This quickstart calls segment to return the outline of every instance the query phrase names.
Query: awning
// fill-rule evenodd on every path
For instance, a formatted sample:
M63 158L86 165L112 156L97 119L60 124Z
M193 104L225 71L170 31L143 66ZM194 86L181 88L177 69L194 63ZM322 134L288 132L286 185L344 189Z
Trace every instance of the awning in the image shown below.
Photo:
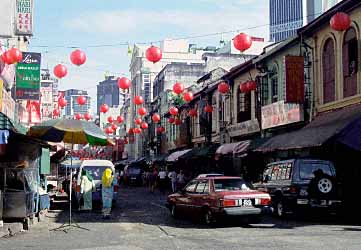
M212 146L207 146L194 148L192 149L188 152L179 157L179 160L184 160L193 158L212 157L213 157L218 147L218 145L210 145Z
M251 144L251 140L244 140L246 141L242 141L233 143L224 144L219 147L218 148L215 153L215 158L218 159L219 159L221 155L234 155L241 154L247 151L249 147Z
M166 161L168 156L170 155L167 154L161 154L163 155L159 155L155 157L153 161L156 162L162 162Z
M236 142L234 143L230 143L221 145L216 151L216 155L224 155L233 154L234 149L238 144L240 142Z
M166 161L168 162L172 162L177 161L179 157L190 151L191 151L191 149L187 149L185 150L177 151L172 153L167 157Z
M297 131L276 136L270 139L255 150L255 151L268 152L279 150L283 150L315 147L320 146L332 138L339 134L343 134L343 130L348 126L350 126L359 119L361 119L361 105L354 105L349 107L330 112L323 113L315 117L313 121L303 128ZM357 128L360 130L361 126ZM361 140L359 136L357 139ZM359 142L360 146L361 142Z

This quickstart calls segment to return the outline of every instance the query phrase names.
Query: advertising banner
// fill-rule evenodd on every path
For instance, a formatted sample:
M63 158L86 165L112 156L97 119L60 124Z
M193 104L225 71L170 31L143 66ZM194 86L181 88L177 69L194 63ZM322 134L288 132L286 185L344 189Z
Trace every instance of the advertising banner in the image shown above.
M16 0L16 4L15 23L15 34L18 35L32 35L33 33L33 0Z
M16 99L29 100L40 100L40 75L41 53L23 52L23 58L22 62L18 63L16 66Z

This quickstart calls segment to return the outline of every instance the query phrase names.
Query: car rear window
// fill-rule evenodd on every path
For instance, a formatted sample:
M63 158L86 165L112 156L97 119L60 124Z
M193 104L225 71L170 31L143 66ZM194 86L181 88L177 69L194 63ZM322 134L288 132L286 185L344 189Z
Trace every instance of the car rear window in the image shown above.
M251 185L245 182L244 180L240 179L215 179L214 182L214 186L215 192L230 191L248 191L253 189Z
M209 189L208 180L202 180L204 181L200 181L197 186L196 189L196 191L194 192L199 193L208 193L209 191Z
M99 166L84 166L83 169L87 170L92 175L94 180L101 180L103 173L106 168L107 167Z
M314 174L314 173L316 170L320 170L325 174L332 176L332 172L330 166L330 165L323 163L309 163L305 162L300 165L300 178L303 179L311 179L315 177Z
M264 177L269 176L269 180L287 180L291 179L292 169L292 163L290 162L286 163L282 163L275 165L274 165L266 170L264 176Z

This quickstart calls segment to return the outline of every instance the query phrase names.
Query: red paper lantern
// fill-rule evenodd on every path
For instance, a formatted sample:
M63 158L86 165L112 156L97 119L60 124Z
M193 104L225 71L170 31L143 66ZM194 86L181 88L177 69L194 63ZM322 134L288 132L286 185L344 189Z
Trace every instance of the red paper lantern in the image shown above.
M188 116L195 117L197 116L197 110L195 109L190 109L192 110L189 110L188 114L190 115Z
M175 121L175 125L181 125L182 124L182 120L181 120L178 118L176 118Z
M153 46L149 47L146 51L146 58L150 61L154 63L155 63L161 60L162 56L162 52L160 48Z
M105 133L110 134L112 134L114 132L112 128L110 127L106 127L105 129Z
M112 124L111 128L115 131L117 130L118 126L116 124Z
M248 81L245 83L247 91L252 91L256 90L257 86L256 82L252 80L251 80L249 81Z
M54 117L58 117L60 114L60 113L59 109L54 109L53 111L53 115Z
M174 116L178 114L178 109L175 107L171 107L169 110L170 114Z
M62 97L58 99L58 105L62 108L66 106L67 104L67 102L65 98Z
M13 62L21 62L23 57L22 53L19 49L15 48L13 48L9 50L9 55Z
M92 118L91 114L87 113L84 115L84 119L88 121Z
M80 105L84 105L85 104L87 99L86 98L85 96L80 96L78 97L77 98L77 103Z
M74 51L73 51L70 56L70 59L73 64L79 66L85 63L86 59L86 56L84 52L78 49Z
M59 64L55 66L53 71L55 76L58 78L62 78L66 76L67 74L67 70L66 66L62 65L63 64Z
M9 65L14 63L14 62L11 56L10 55L9 51L5 51L1 56L2 60L5 64L9 64Z
M223 82L219 84L218 87L218 91L222 94L226 94L228 93L230 89L229 85L225 82Z
M118 115L120 116L117 116L117 121L119 124L123 122L124 122L124 117L122 115Z
M191 92L186 92L183 96L183 100L186 102L191 102L193 99L193 93Z
M159 114L155 113L156 114L153 114L152 118L153 122L157 123L157 122L161 121L159 120L161 119Z
M178 95L182 93L184 90L184 85L182 83L176 82L173 86L173 92Z
M124 144L128 144L129 143L127 139L124 139Z
M157 133L161 133L165 132L165 128L161 126L157 128Z
M241 33L234 37L233 42L235 48L240 51L243 52L248 49L252 46L252 38L246 34L245 33Z
M147 114L147 112L146 108L142 107L138 109L138 114L141 116L143 116Z
M135 118L134 122L136 123L134 124L140 125L142 123L142 119L140 118Z
M144 129L148 129L148 124L145 122L144 122L141 124L141 128Z
M108 123L113 123L114 121L113 117L111 116L110 115L107 119Z
M81 120L82 118L82 114L78 113L75 115L75 119L77 120Z
M134 129L132 128L130 128L128 132L128 134L134 134Z
M140 105L144 103L144 100L142 96L135 96L134 98L134 102L136 105Z
M351 24L351 20L349 15L343 12L337 12L337 13L333 15L330 21L330 24L331 28L337 31L344 31L350 28Z
M104 113L108 112L109 108L110 107L106 104L102 104L100 107L100 111L103 113Z
M247 82L245 83L240 84L240 91L241 93L245 93L249 91L248 90Z
M171 124L173 124L175 121L176 120L172 117L168 119L168 122Z
M140 134L142 132L141 128L134 128L133 130L135 134Z
M213 107L211 105L207 105L204 109L205 112L208 113L212 113L213 111Z
M124 77L121 77L123 78L118 78L117 83L118 83L118 87L124 90L126 89L130 89L128 88L131 86L131 82L128 78Z

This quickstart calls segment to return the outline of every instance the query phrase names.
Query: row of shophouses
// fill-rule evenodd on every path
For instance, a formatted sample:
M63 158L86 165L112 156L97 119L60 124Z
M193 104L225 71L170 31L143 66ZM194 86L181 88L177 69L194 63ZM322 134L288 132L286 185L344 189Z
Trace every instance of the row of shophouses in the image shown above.
M345 0L328 11L306 26L298 30L297 36L276 44L266 47L262 53L227 71L221 68L216 68L197 80L197 90L194 94L194 98L190 103L178 105L181 124L177 125L168 123L169 113L163 114L162 122L152 126L165 126L166 132L157 134L154 127L144 134L143 157L154 149L158 158L165 154L173 155L172 160L181 162L182 167L198 168L198 172L216 170L231 174L242 174L254 180L258 177L267 162L298 157L308 157L332 160L336 167L345 192L351 194L361 176L361 92L361 72L360 68L361 44L361 2L357 0ZM352 21L351 27L345 31L334 31L330 26L330 18L339 11L348 13ZM248 92L241 91L240 86L251 79L257 83L256 89ZM229 83L230 91L226 94L219 93L217 87L222 82ZM159 111L161 104L155 100L152 104L150 115ZM197 109L197 116L191 117L188 112L192 109ZM211 105L214 110L209 113L205 112L206 105ZM169 107L175 104L169 102Z

